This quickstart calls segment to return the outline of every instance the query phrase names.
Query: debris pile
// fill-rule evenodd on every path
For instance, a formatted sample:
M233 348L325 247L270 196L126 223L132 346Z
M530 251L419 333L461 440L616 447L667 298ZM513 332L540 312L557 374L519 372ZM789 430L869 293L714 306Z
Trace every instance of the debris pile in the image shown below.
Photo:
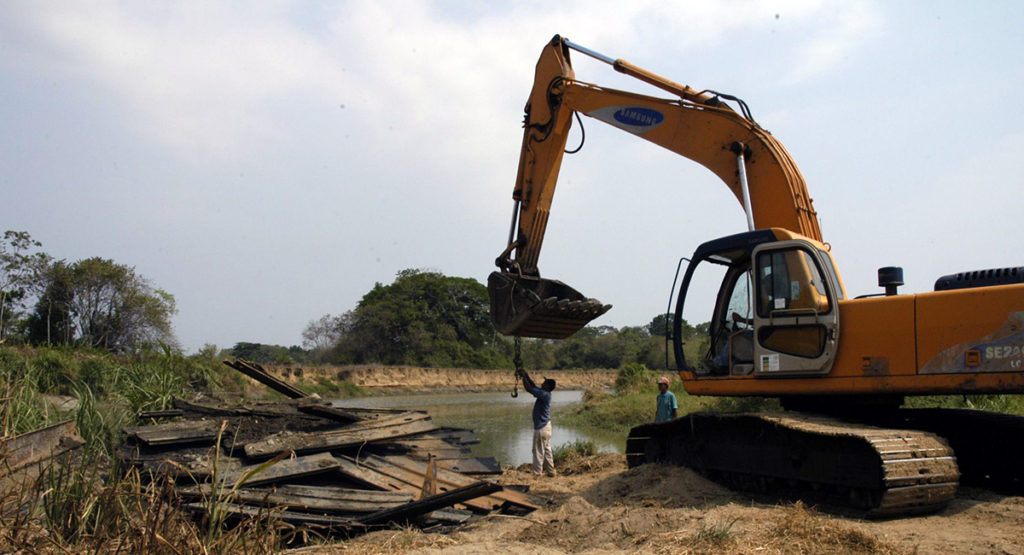
M434 423L426 412L383 409L336 408L275 379L257 365L239 360L226 363L290 397L289 401L232 406L191 403L176 398L173 410L143 413L158 423L124 429L127 438L120 451L125 468L134 467L170 479L189 510L201 514L226 514L238 519L270 517L325 533L355 534L380 526L415 524L426 528L456 524L493 512L522 515L539 508L543 500L481 478L502 472L495 459L472 457L467 446L479 441L471 430L443 428Z

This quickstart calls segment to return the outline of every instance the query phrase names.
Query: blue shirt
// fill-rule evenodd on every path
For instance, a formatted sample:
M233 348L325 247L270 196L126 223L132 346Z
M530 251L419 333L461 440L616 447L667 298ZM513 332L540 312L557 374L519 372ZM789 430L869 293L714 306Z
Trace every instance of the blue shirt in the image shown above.
M659 393L657 399L656 422L660 422L672 420L673 416L673 411L678 409L677 401L675 396L671 391L667 391L664 393Z
M534 387L528 391L536 398L532 413L533 421L535 429L541 429L550 422L550 415L551 393L539 387Z

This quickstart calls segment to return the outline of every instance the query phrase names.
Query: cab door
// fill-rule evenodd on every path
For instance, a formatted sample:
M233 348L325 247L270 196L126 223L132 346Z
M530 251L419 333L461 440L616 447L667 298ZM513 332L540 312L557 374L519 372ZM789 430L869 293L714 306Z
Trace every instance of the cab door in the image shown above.
M839 313L834 286L826 277L824 254L807 241L792 240L759 245L753 252L754 284L754 372L760 376L799 374L827 374L832 368L837 348L839 333Z

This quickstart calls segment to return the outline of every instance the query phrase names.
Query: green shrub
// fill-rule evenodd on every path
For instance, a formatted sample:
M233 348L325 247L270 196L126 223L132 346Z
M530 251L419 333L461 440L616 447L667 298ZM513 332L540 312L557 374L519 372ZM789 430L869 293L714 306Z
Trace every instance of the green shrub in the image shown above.
M41 393L58 394L72 394L72 384L76 377L72 367L72 362L64 355L57 351L51 350L44 350L32 362L32 368L37 388Z
M598 450L595 442L591 440L576 440L573 442L560 445L554 448L552 452L555 464L560 464L573 458L592 456L597 454Z
M616 392L623 393L639 390L653 390L658 376L656 372L648 369L645 365L638 363L630 363L624 365L618 370L615 383Z
M117 368L109 361L103 358L89 358L82 361L79 366L78 373L80 380L93 391L99 393L105 392Z

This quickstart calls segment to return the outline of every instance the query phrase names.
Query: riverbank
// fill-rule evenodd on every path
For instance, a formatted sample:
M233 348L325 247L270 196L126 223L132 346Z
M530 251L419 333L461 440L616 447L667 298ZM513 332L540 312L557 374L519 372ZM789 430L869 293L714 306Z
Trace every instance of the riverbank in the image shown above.
M514 382L512 369L477 369L363 365L359 366L319 366L303 367L292 365L265 365L265 369L274 376L293 385L325 383L349 383L358 388L369 389L375 394L412 393L419 391L486 391L511 390ZM617 370L543 370L530 373L539 382L543 378L555 379L560 389L607 389L614 386Z

